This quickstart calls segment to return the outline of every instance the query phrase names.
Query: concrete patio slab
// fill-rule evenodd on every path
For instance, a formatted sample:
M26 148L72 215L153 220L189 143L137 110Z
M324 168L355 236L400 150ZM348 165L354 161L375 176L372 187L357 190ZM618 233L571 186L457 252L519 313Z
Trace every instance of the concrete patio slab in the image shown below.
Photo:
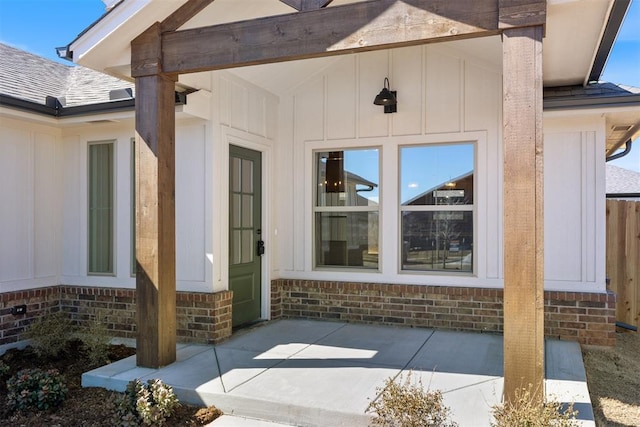
M502 376L503 366L503 344L502 335L438 330L430 338L418 353L409 363L408 368L416 370L466 374L467 375Z
M219 418L213 423L210 425L215 425L215 427L273 427L290 426L289 424L285 424L277 423L255 419L243 417L228 415L224 415Z
M433 331L428 329L394 328L381 328L377 326L367 325L346 324L345 326L325 337L296 354L291 358L298 359L342 359L354 361L359 361L364 364L371 365L393 366L399 368L404 368L430 337Z
M158 378L167 384L175 388L188 389L195 389L207 383L209 388L223 394L224 390L220 377L215 351L213 348L209 347L206 351L190 352L192 356L187 358L179 359L177 362L158 370L140 377L141 381L145 382L150 379ZM192 369L195 365L199 369ZM200 348L203 346L196 346Z
M230 348L217 348L216 353L223 386L226 392L230 392L239 386L259 375L278 364L287 359L290 355L280 355L276 352L268 352L270 357L259 357L267 353L260 353L252 351L247 351Z
M322 322L306 320L298 320L294 321L280 321L272 322L267 325L262 325L236 333L233 338L217 346L219 348L231 348L241 350L255 351L263 353L275 349L279 349L283 351L292 352L298 351L303 348L346 326L344 323L330 322Z
M400 371L396 369L379 367L341 360L319 360L297 359L286 361L234 390L233 395L249 398L257 396L277 406L285 405L286 417L283 413L276 421L300 425L318 425L319 420L335 420L336 425L368 425L368 416L364 414L370 400L376 396L376 387L381 385L386 378L397 375Z
M303 426L366 426L372 416L364 411L388 378L405 377L410 371L414 381L422 381L423 386L442 391L445 404L451 408L453 419L461 426L489 426L491 406L500 401L503 387L502 366L502 337L498 335L301 320L278 320L237 333L228 341L217 346L181 345L178 349L178 361L160 369L137 368L134 356L83 374L83 386L95 386L122 391L129 380L159 378L172 386L181 402L218 406L227 415L214 422L215 427L234 426L250 426L273 427L279 424ZM579 344L548 340L546 344L547 394L566 402L575 402L583 426L595 426L589 398Z

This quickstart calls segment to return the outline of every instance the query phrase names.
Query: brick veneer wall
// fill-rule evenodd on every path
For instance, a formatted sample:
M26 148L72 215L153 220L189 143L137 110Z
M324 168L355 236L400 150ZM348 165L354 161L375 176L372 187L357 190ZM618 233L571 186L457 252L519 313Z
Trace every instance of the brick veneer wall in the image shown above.
M91 320L99 320L105 323L112 337L136 338L136 309L135 290L130 289L87 287L61 285L52 287L5 293L0 293L0 345L9 344L25 339L24 333L27 327L32 321L49 313L62 310L70 313L73 320L80 326L86 326ZM232 332L231 317L232 291L212 293L176 292L177 341L182 342L212 343L218 342L230 336ZM11 315L11 307L22 304L27 304L27 315Z
M47 314L60 310L59 297L59 286L4 293L0 293L0 345L11 344L23 339L26 327L34 320ZM13 306L26 304L26 314L14 316L11 312Z
M283 317L296 318L309 318L418 327L441 328L458 330L503 332L503 293L502 289L360 283L276 279L271 283L271 319ZM615 346L615 295L611 293L603 294L592 293L547 291L545 295L545 336L576 341L583 344Z

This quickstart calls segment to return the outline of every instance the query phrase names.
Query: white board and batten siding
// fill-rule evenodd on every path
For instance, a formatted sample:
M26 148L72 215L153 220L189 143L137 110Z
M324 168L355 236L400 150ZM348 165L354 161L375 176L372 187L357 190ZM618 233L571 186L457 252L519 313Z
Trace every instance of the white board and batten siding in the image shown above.
M309 78L281 100L279 137L276 149L274 197L277 203L278 256L274 274L284 278L487 287L503 287L502 210L502 65L441 44L365 53L341 57ZM398 252L400 236L398 197L399 147L412 144L449 143L474 142L476 147L475 184L475 270L473 275L427 273L400 273ZM545 248L546 252L545 287L550 290L586 291L604 291L604 210L599 199L605 192L600 183L604 160L598 153L603 153L603 134L594 131L592 121L583 121L577 134L566 140L556 138L557 128L546 130L545 175ZM313 245L313 150L329 151L357 147L378 147L380 151L380 230L381 259L378 271L314 270L312 257ZM398 90L398 113L383 114L382 107L373 105L373 99L382 87L385 76L390 78L390 90ZM572 197L563 200L560 192L564 182L572 185Z
M56 128L9 118L3 117L0 122L0 293L56 285L59 281L61 256L60 245L61 239L62 201L59 197L63 170L61 166L62 151L61 132Z
M135 278L132 274L132 221L131 200L133 117L133 112L127 117L119 116L118 121L98 120L103 117L90 117L90 122L61 128L35 125L31 121L3 118L0 124L2 203L0 214L0 292L5 292L61 284L88 286L135 288ZM272 147L277 133L278 101L276 96L228 73L220 72L201 76L215 84L215 91L205 90L192 94L191 102L178 109L176 128L176 261L177 290L207 292L227 289L227 279L228 145L232 143L261 151L263 155L264 186L268 189L272 187ZM105 275L88 275L88 146L96 142L113 142L115 159L114 206L114 273ZM269 229L273 205L264 191L263 222L265 230ZM264 268L265 284L270 276L269 253ZM269 245L269 235L264 236Z
M545 154L544 163L545 185L545 271L546 287L562 290L571 290L578 288L585 292L602 292L605 288L606 213L605 208L605 121L601 114L588 117L555 117L545 119Z
M263 258L264 310L268 310L268 280L282 278L490 287L502 288L502 166L501 65L445 43L338 57L280 98L225 71L201 75L212 84L192 98L193 102L178 116L176 134L176 190L177 290L210 292L227 289L228 255L228 148L231 143L262 152L263 158L263 236L268 251ZM131 139L134 134L133 120L62 128L3 118L0 127L2 204L0 208L0 292L60 284L135 288L135 279L131 274ZM545 289L576 291L604 291L604 123L602 118L554 113L545 119ZM403 145L468 142L476 143L475 188L475 270L473 275L411 274L399 272L398 148ZM381 253L379 271L314 271L312 260L312 195L313 151L357 147L380 147ZM116 161L115 271L113 276L87 275L87 146L92 141L114 141ZM398 90L398 113L386 114L372 102L387 76L393 90Z
M63 255L61 283L82 286L97 286L135 288L135 278L132 272L132 223L136 220L132 215L131 203L132 155L133 121L120 124L110 124L64 129L64 183L62 195L65 207L63 226ZM181 120L176 125L176 271L178 290L209 291L211 274L207 273L208 260L206 254L206 246L211 244L211 240L206 238L208 226L206 205L210 198L210 182L206 178L206 165L209 140L207 136L208 125L202 120ZM87 221L87 160L89 143L106 142L114 144L115 166L114 201L114 242L115 252L114 273L106 275L92 275L87 273L88 252Z

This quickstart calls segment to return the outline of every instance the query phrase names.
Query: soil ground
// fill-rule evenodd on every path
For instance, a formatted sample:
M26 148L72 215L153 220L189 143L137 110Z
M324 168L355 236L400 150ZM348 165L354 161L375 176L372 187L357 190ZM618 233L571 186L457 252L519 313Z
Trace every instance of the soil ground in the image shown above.
M583 346L583 356L587 377L587 382L593 406L597 426L604 427L640 426L640 334L624 332L617 334L616 348Z
M10 412L4 397L7 393L5 381L0 381L0 427L11 426L93 427L114 425L111 420L112 412L109 403L117 394L100 388L81 388L81 374L91 368L76 343L60 358L53 360L38 358L30 348L23 350L11 350L0 357L0 361L9 366L10 370L5 379L14 374L20 369L38 367L47 369L56 368L64 375L69 392L65 401L61 407L53 411ZM616 348L583 346L583 355L590 394L598 427L640 426L640 334L630 333L618 333ZM215 407L204 408L187 405L182 405L174 416L168 420L166 426L201 426L209 423L221 414ZM135 353L134 349L120 345L110 347L109 358L112 362Z

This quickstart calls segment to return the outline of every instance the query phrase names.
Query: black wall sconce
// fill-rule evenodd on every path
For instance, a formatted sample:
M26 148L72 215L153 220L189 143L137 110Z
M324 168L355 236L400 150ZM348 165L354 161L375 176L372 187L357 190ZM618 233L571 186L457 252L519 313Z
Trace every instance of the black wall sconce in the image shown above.
M385 76L384 83L384 87L380 92L375 98L373 103L376 105L380 105L384 106L384 113L393 113L397 112L397 91L389 91L389 79Z

